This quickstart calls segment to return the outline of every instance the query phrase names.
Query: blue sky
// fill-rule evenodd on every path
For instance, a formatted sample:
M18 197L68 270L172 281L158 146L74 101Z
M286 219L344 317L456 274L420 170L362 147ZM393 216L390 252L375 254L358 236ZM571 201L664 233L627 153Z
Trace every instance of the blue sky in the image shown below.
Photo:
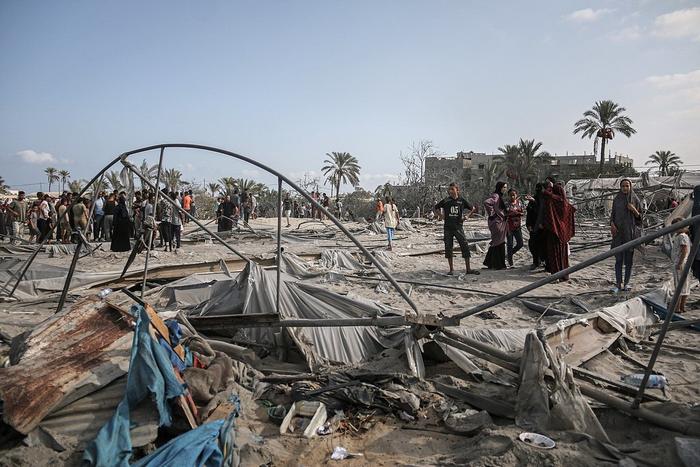
M611 150L632 155L639 166L656 149L671 149L690 165L700 163L700 2L696 1L454 1L272 1L228 2L156 1L3 1L0 7L0 175L12 186L41 182L45 166L68 169L75 178L89 178L110 159L127 150L163 142L192 142L222 147L256 158L296 179L306 172L319 173L326 151L349 151L361 161L363 186L373 188L402 172L399 156L414 141L431 138L444 155L467 150L490 152L521 137L541 140L548 151L556 153L592 151L592 142L572 135L573 123L598 99L613 99L627 108L639 133L631 138L615 138ZM253 168L218 157L181 151L165 155L169 165L184 171L186 180L207 181L226 175L271 181Z

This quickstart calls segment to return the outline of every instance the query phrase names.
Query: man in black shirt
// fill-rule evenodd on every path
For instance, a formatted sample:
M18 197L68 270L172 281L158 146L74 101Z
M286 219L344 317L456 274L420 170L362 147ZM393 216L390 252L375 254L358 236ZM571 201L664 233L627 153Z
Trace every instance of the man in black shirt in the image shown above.
M453 239L456 238L460 246L463 258L465 259L466 273L469 274L479 275L478 271L471 270L469 260L470 256L467 242L462 225L465 215L465 211L469 211L466 217L470 217L475 212L475 208L470 205L459 193L459 187L454 183L450 183L448 191L449 196L436 204L434 209L440 216L440 209L443 209L444 227L445 258L447 258L449 267L449 275L454 275L453 262Z

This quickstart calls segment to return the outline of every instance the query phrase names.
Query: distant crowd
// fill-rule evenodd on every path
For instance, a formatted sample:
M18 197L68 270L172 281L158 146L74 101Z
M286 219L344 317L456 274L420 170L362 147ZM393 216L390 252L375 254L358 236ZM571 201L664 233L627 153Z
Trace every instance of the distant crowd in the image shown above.
M189 221L189 215L196 216L196 205L192 191L176 192L163 189L157 196L153 191L135 191L133 199L128 200L126 191L100 192L94 198L80 197L78 193L65 192L57 197L38 191L34 200L27 199L24 191L19 192L17 198L0 206L0 235L13 243L42 243L46 242L75 243L82 241L109 241L111 251L130 251L132 239L152 236L152 240L158 240L157 246L171 249L181 247L180 236L182 225ZM187 215L174 207L180 207Z

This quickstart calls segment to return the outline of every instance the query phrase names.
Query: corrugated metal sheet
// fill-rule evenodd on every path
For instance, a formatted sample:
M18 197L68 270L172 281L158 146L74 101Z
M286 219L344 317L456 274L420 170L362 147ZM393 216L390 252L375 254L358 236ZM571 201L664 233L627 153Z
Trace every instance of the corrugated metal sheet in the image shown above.
M67 405L61 409L53 412L40 423L39 428L52 437L55 443L65 448L72 447L79 450L83 450L87 443L94 439L98 431L113 415L126 390L126 377L124 376L103 388ZM131 414L132 427L131 432L132 445L137 446L142 446L156 439L158 430L158 414L154 404L150 399L146 399Z
M68 310L38 325L26 341L26 350L17 365L0 369L0 397L3 401L3 420L24 435L31 431L50 413L108 384L127 372L132 338L131 329L123 318L123 315L95 297L90 297L77 302Z

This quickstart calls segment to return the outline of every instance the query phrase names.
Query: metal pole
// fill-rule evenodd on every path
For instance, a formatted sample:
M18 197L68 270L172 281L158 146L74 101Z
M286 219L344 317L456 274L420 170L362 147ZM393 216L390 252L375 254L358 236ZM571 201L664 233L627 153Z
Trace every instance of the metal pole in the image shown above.
M62 309L64 305L70 286L71 281L79 258L80 252L83 242L82 237L79 237L78 243L75 250L66 279L55 313L59 313Z
M230 251L232 252L245 261L249 261L250 260L227 243L220 237L208 229L203 224L180 207L172 200L167 196L162 198L176 209L208 233ZM152 189L158 189L151 182L145 179L132 164L124 159L127 155L123 155L120 162L137 176ZM160 146L164 148L165 146Z
M279 316L279 311L281 279L281 230L282 208L282 179L278 177L278 200L277 205L278 209L277 230L277 251L276 264L277 268L276 273L277 282L276 293L276 311Z
M656 361L667 332L671 321L679 302L682 289L693 263L694 258L697 253L700 246L700 235L695 235L693 243L678 281L677 285L670 303L669 309L665 319L655 346L641 382L639 388L638 392L631 406L633 410L638 408L643 396L650 376Z
M480 312L530 291L557 280L617 254L623 252L684 227L700 222L700 215L697 215L653 232L595 256L575 265L501 296L463 312L446 318L446 321L458 321L464 318Z
M153 218L154 222L152 226L156 226L155 220L156 212L160 190L159 191L159 186L162 168L163 157L165 148L161 146L161 148L157 173L156 187L154 199L153 212ZM147 253L145 259L143 278L140 297L143 298L146 286L148 270L148 267L153 238L155 232L151 231L148 236L147 245ZM146 232L146 228L144 228L144 232ZM144 219L145 222L147 219Z

